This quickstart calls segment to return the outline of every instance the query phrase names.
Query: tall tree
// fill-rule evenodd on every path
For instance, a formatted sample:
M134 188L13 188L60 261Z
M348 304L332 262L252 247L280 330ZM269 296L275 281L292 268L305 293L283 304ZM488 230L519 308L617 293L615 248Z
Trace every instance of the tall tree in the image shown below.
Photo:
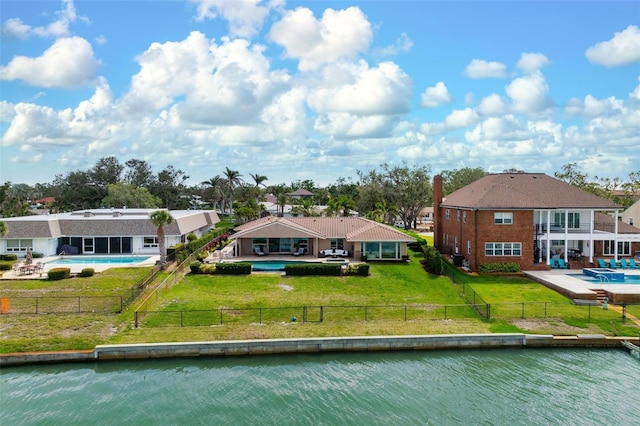
M102 201L102 207L123 207L125 206L129 208L160 208L161 201L158 197L154 196L145 188L136 187L127 183L121 182L122 183L110 184L108 188L108 194Z
M154 196L159 197L162 201L162 207L166 208L170 210L177 209L188 209L190 202L190 198L186 191L186 187L185 183L189 176L185 174L182 170L176 169L171 165L169 165L159 173L150 191Z
M155 177L149 164L145 160L131 159L124 163L128 169L125 173L125 181L131 185L140 188L142 187L149 188L153 185Z
M157 236L160 253L160 262L161 268L165 269L164 268L166 264L166 246L164 226L173 223L173 218L167 210L163 209L161 210L157 210L151 213L150 218L151 222L157 229Z
M68 211L84 209L97 208L100 206L102 200L107 194L106 188L103 190L94 183L89 172L77 170L70 172L65 176L57 175L54 181L54 193L55 201L53 207L56 211Z
M8 233L9 230L7 225L4 221L0 221L0 237L5 237Z
M481 167L473 168L465 167L465 168L450 170L446 170L441 173L443 180L443 187L444 195L448 195L465 186L469 185L487 174Z
M219 174L200 184L208 188L207 194L210 195L204 198L212 201L212 207L215 209L219 205L222 213L224 211L226 199L226 189L225 191L226 183L225 181Z
M255 188L254 186L255 192L255 198L256 202L258 202L263 198L262 195L262 191L260 187L264 187L265 186L264 182L268 180L267 176L262 175L258 174L250 174L251 178L254 180Z
M229 202L229 214L231 218L233 215L233 192L235 187L239 185L242 181L240 172L235 170L229 169L229 167L226 167L224 173L226 179L228 192Z

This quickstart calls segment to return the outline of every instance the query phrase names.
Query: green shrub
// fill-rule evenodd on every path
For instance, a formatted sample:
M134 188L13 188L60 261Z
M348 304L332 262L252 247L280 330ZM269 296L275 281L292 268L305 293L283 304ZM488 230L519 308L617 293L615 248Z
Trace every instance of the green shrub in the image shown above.
M202 264L200 261L193 261L195 262L191 262L189 266L192 274L199 274Z
M210 275L215 273L216 268L215 264L203 264L200 266L200 270L199 273L202 274L208 274Z
M342 264L318 263L305 263L301 264L285 264L285 271L286 275L295 276L317 275L328 276L340 276Z
M33 252L32 255L33 258L43 258L44 256L44 254L39 252Z
M191 233L186 236L188 237L186 237L189 242L192 242L198 239L198 238L195 233Z
M423 248L425 269L429 272L435 274L440 275L444 275L444 268L442 256L440 252L434 248L429 246L424 246Z
M204 260L208 257L210 253L207 251L200 251L196 256L196 257L200 262L204 263Z
M0 271L7 271L12 269L12 264L10 263L0 263Z
M363 276L367 276L369 275L369 271L370 265L362 263L358 264L349 264L348 270L348 274L351 275Z
M216 265L214 274L240 275L247 274L251 274L252 267L251 263L245 262L231 262L227 263L225 262L221 262Z
M83 268L79 274L78 276L81 277L90 277L94 275L95 273L95 272L94 268Z
M17 260L17 255L12 253L8 254L0 254L0 260L13 261Z
M54 268L50 270L49 270L47 274L48 278L50 281L66 279L70 277L70 268Z
M479 265L478 272L483 273L514 273L522 271L519 264L515 262L496 262L494 263L484 263Z

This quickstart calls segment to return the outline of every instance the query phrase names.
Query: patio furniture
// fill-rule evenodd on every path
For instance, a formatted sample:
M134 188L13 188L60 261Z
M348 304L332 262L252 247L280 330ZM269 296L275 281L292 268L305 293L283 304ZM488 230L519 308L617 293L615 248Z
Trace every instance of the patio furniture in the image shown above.
M605 263L604 259L598 259L598 262L599 268L608 268L608 267Z
M295 256L299 256L303 254L304 254L304 249L303 247L299 247L297 250L292 253Z
M255 247L254 249L254 253L258 256L263 256L265 255L264 251L263 253L260 247Z
M611 268L616 269L619 267L615 260L616 259L610 259L609 262Z
M550 261L550 268L553 269L559 269L559 266L555 259L551 258Z
M620 265L622 269L629 269L631 268L629 263L628 263L626 259L622 258L624 259L620 259Z
M564 261L565 260L561 258L559 259L558 260L558 265L560 269L569 269L568 264Z
M640 265L637 264L634 258L633 258L629 260L629 264L630 268L635 269L640 269Z
M348 257L350 253L346 250L340 249L324 249L326 250L321 250L320 253L324 256L328 256L337 257L339 256L344 257Z

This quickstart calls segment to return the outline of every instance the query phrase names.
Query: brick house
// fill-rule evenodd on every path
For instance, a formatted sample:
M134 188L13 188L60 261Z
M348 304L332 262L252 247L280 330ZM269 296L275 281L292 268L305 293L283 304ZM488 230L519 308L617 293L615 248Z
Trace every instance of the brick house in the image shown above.
M483 263L512 262L519 263L522 270L544 270L550 268L550 260L554 257L563 259L573 267L591 266L597 262L596 258L610 258L633 257L640 248L640 230L613 218L619 216L621 206L547 175L534 173L489 174L443 198L443 176L434 176L434 245L442 254L455 256L454 261L465 260L473 271Z

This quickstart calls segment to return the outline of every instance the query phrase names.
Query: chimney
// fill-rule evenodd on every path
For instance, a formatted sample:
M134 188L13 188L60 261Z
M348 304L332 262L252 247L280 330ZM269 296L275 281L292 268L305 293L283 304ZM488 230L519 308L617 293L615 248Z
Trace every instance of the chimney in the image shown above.
M434 237L434 247L439 250L441 250L443 246L442 235L442 213L440 208L443 198L443 179L441 175L435 175L433 179L433 193Z

